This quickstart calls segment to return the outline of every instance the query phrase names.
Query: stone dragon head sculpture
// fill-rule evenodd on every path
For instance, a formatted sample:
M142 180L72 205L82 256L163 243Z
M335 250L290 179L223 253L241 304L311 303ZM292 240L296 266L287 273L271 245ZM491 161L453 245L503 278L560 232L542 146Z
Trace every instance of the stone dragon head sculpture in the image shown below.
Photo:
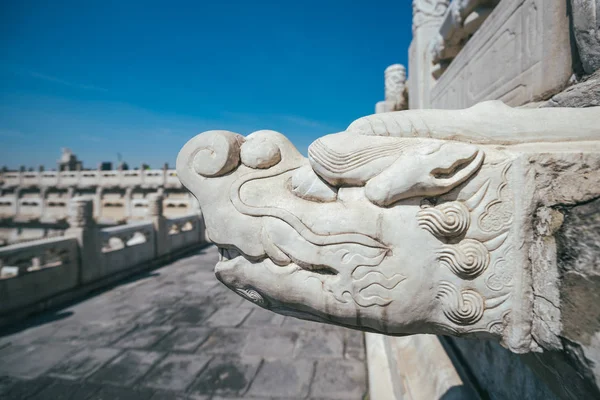
M264 129L244 137L229 131L207 131L189 140L177 158L177 173L182 183L200 202L209 239L219 247L221 258L214 270L219 280L241 296L265 308L281 314L392 335L431 333L496 338L515 351L527 351L532 345L525 308L529 307L523 293L529 281L520 265L522 258L523 229L516 191L522 190L518 153L510 147L520 141L534 141L551 134L534 123L530 115L492 101L461 111L407 111L373 115L355 121L346 131L322 137L311 144L305 159L282 134ZM516 141L506 132L516 127L524 134ZM538 118L557 118L553 115L538 111Z

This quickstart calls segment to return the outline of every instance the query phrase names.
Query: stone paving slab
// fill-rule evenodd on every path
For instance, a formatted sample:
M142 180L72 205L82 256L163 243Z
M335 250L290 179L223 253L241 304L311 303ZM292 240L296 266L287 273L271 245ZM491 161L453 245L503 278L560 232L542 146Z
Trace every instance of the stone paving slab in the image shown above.
M260 370L250 388L249 394L256 396L271 397L269 396L303 398L307 396L309 391L311 381L313 377L314 366L314 362L307 360L279 360L266 361Z
M241 357L229 355L221 355L214 358L210 363L206 371L203 372L192 386L190 390L191 393L203 395L234 395L238 396L245 393L255 376L262 361L260 357Z
M142 349L149 348L159 341L169 333L175 329L170 326L149 326L147 327L143 327L128 334L114 344L114 347L123 348Z
M201 372L211 359L209 355L183 354L171 354L160 361L144 379L141 385L146 387L184 392L193 381L198 374Z
M321 331L307 330L300 334L294 350L294 357L311 358L342 358L344 354L344 341L342 336L334 334L324 336Z
M75 352L78 348L74 346L63 344L55 344L51 345L14 346L7 347L0 351L0 375L8 375L20 378L35 378L41 375L65 358Z
M339 399L347 399L360 398L366 385L366 372L364 363L355 361L336 360L317 361L315 376L311 389L311 396L316 398Z
M246 341L246 344L243 350L243 354L249 356L262 356L266 358L292 358L299 335L297 331L291 329L271 328L260 328L251 331Z
M94 382L115 385L128 386L132 385L149 371L155 363L163 357L163 353L135 350L127 350L115 359L91 376L90 380Z
M83 379L89 376L120 354L122 350L107 348L84 348L79 351L52 368L49 372L47 376L71 380Z
M205 342L213 331L209 328L189 327L180 327L163 338L154 348L159 351L182 352L186 352L193 353L201 344Z
M211 354L240 354L245 346L247 337L251 331L246 329L224 328L220 328L214 330L207 340L200 347L197 352Z
M324 399L362 399L367 392L363 334L359 332L278 315L247 302L217 281L212 270L218 259L216 248L210 247L154 271L145 273L62 309L47 312L0 333L0 399L4 399L143 400Z

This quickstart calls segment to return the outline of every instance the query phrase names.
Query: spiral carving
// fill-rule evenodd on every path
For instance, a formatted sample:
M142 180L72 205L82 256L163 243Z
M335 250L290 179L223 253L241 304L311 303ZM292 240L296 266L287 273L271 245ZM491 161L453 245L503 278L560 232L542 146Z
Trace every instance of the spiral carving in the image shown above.
M227 131L208 131L199 136L201 141L198 145L198 149L193 158L193 168L199 174L206 177L216 177L224 175L237 167L240 162L240 147L244 140L241 135Z
M459 236L465 233L468 229L470 225L470 216L469 211L465 205L461 202L455 201L451 201L440 205L419 210L417 217L419 226L439 238L451 238Z
M446 281L442 281L439 287L439 291L436 297L442 304L442 310L445 316L452 322L458 325L471 325L476 323L482 318L485 307L484 300L480 294L471 289L465 289L460 291L452 284Z
M250 288L244 288L246 289L239 288L241 289L236 289L236 292L248 300L256 304L264 307L267 303L263 296L255 290Z
M481 275L486 269L490 262L490 255L488 250L481 242L470 239L466 239L455 245L444 245L438 254L438 259L442 265L446 266L456 275L464 279L473 279Z

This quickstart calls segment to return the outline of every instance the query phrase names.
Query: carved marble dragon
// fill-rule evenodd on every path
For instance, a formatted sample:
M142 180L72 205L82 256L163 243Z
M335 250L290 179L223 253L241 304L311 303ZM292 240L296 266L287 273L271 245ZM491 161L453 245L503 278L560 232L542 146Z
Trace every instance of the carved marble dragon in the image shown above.
M494 338L517 353L553 346L551 338L540 344L532 332L533 303L529 247L535 190L528 164L533 153L563 151L565 139L597 152L600 135L600 109L513 109L498 102L485 102L466 110L426 110L393 112L364 117L352 123L346 131L322 137L311 144L305 159L283 135L269 130L257 131L245 137L229 131L207 131L193 138L182 148L177 160L177 172L182 184L196 196L203 212L208 236L220 249L221 258L214 270L220 281L245 298L277 313L391 335L429 333Z

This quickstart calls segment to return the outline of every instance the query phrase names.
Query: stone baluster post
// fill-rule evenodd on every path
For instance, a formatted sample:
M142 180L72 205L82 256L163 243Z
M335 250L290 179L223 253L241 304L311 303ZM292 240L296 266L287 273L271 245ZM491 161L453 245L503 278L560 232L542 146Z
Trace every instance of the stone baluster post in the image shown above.
M79 282L83 284L93 281L99 274L102 268L101 245L99 234L94 218L93 199L88 197L75 197L70 200L68 210L68 219L69 227L65 232L65 236L77 238L79 246L79 253L80 269Z
M103 187L101 186L97 186L96 188L96 192L94 198L94 217L97 218L101 217L102 213L102 201Z
M123 185L124 177L123 169L124 170L122 161L121 163L119 163L116 170L115 171L118 177L118 186L119 186Z
M21 166L19 170L19 178L18 182L19 186L21 186L23 185L24 177L26 169L25 166Z
M163 180L162 185L163 187L166 186L167 182L168 171L169 167L168 163L165 163L163 167Z
M67 211L67 218L68 216L68 205L75 196L75 188L73 187L68 187L66 191L66 195Z
M409 69L410 73L409 86L409 109L416 109L430 108L430 92L435 82L432 73L432 55L430 49L431 42L437 35L450 1L448 0L413 0L413 38L409 50Z
M48 191L48 187L41 187L40 192L40 220L44 220L45 218L46 204L46 200Z
M159 193L153 193L148 196L148 214L153 223L155 231L155 253L157 257L159 257L169 252L168 229L167 219L163 216L163 196Z
M40 165L38 169L38 185L42 185L43 181L43 173L45 170L44 166L42 165Z
M22 190L21 187L17 187L14 191L14 197L15 201L14 206L14 214L15 218L18 217L20 210L20 199Z
M379 113L406 110L408 107L406 96L406 68L400 64L394 64L387 67L384 73L385 85L385 100L377 103L376 106L375 112Z
M74 184L78 185L80 184L82 179L83 173L83 166L81 162L77 162L75 166L76 183Z
M129 187L125 189L124 201L125 199L125 210L124 215L126 219L128 219L132 217L132 200L133 188Z

